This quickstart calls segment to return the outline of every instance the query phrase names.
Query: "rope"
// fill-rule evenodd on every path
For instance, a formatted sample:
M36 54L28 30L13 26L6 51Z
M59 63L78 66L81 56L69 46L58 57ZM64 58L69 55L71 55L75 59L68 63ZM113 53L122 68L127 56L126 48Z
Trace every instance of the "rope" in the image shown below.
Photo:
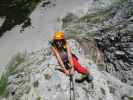
M76 100L75 97L75 91L74 86L73 75L71 75L69 76L70 84L70 100ZM56 70L60 71L61 70L57 68L54 70ZM58 65L57 65L55 66L60 66ZM49 65L51 65L50 63ZM54 65L54 64L53 63L53 65Z
M71 75L69 76L70 80L70 100L75 100L75 93L74 86L73 75Z

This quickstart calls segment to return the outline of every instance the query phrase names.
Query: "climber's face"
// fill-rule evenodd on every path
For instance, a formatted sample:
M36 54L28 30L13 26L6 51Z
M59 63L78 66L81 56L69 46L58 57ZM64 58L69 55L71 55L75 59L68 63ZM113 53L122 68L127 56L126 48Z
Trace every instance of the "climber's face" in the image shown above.
M57 47L62 47L64 40L55 40L55 43Z

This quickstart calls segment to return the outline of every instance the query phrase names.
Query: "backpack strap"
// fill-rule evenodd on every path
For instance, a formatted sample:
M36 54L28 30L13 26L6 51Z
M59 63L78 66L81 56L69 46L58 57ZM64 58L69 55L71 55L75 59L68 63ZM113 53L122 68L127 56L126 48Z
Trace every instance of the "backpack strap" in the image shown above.
M50 43L49 44L54 47L55 47L54 41L52 40L48 42Z

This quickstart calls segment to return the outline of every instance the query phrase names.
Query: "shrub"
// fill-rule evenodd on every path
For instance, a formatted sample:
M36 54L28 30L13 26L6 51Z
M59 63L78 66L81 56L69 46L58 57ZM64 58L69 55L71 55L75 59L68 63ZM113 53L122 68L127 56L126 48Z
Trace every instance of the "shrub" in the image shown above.
M1 77L0 82L0 96L6 95L7 91L6 90L8 83L8 82L7 78L5 74L4 73Z

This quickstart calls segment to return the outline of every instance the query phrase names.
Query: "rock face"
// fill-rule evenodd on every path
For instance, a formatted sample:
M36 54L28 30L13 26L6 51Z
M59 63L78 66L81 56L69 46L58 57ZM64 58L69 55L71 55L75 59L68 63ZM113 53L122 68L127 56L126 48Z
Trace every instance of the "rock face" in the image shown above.
M98 48L103 52L104 56L104 60L107 64L106 69L107 72L110 72L122 81L130 85L133 85L132 80L133 73L132 75L133 68L132 70L133 60L133 33L132 35L133 30L131 29L132 25L131 24L129 24L133 22L130 20L133 16L133 14L131 10L133 5L133 2L130 0L127 1L125 2L126 1L121 2L122 7L118 6L115 6L119 8L117 10L113 10L113 9L110 11L114 11L115 14L114 15L111 19L108 20L109 23L109 20L112 24L113 29L107 30L103 28L97 33L98 37L95 38L95 39L97 43Z
M20 53L15 56L10 62L7 67L5 74L4 74L7 78L7 85L6 90L5 90L7 94L0 97L0 100L69 100L69 92L70 94L69 87L70 89L69 81L69 77L65 76L64 74L54 69L59 67L59 66L56 59L55 58L52 54L50 49L49 47L47 48L43 49L30 53ZM79 58L80 63L85 66L88 67L90 71L94 78L93 82L88 84L87 82L84 82L80 84L74 82L75 86L74 85L75 90L75 94L76 100L125 100L120 98L128 98L133 96L133 87L127 85L123 83L114 77L107 73L98 71L97 67L91 60L83 58L83 52L79 44L74 40L69 40L70 44L72 48L72 52L76 54ZM80 75L76 72L75 71L74 79L80 77Z
M90 9L89 7L85 14L82 14L82 16L76 16L76 13L69 14L71 20L68 20L69 18L64 17L63 22L63 27L65 31L68 35L68 38L74 38L79 41L82 46L84 49L86 56L92 59L93 57L93 61L97 62L98 61L100 61L100 63L98 62L99 68L111 73L113 75L121 80L121 81L126 83L130 85L133 85L133 79L132 81L133 73L132 75L133 68L132 70L133 62L133 24L132 20L133 16L133 1L131 0L115 0L117 1L109 0L111 1L105 0L94 0L90 5ZM67 21L67 23L66 24L66 19Z
M72 48L72 52L78 57L81 64L87 67L94 78L93 82L89 84L86 82L79 84L75 83L75 92L76 100L133 100L133 67L132 69L133 61L133 37L132 33L133 25L132 23L133 19L133 0L91 0L92 2L88 5L90 5L86 12L80 16L74 12L69 13L67 16L62 19L62 23L63 23L62 27L67 35L67 38L74 38L69 41ZM51 52L50 47L49 47L36 51L31 52L33 53L21 53L15 56L7 66L7 68L0 81L0 90L1 90L2 85L4 85L3 91L0 94L0 100L69 100L69 87L70 89L69 81L69 77L65 76L64 74L54 69L59 67L57 61ZM80 77L80 76L76 71L73 79ZM102 67L102 71L99 71L99 67ZM6 84L1 83L4 80Z
M131 80L132 81L133 80L132 78L133 74L132 73L133 69L132 71L133 61L133 36L132 34L124 33L107 33L104 35L101 36L103 37L96 39L97 43L97 44L100 49L104 54L104 59L107 64L108 62L108 65L106 67L107 72L111 72L113 74L117 77L121 79L122 81L130 84L131 86L132 84Z

